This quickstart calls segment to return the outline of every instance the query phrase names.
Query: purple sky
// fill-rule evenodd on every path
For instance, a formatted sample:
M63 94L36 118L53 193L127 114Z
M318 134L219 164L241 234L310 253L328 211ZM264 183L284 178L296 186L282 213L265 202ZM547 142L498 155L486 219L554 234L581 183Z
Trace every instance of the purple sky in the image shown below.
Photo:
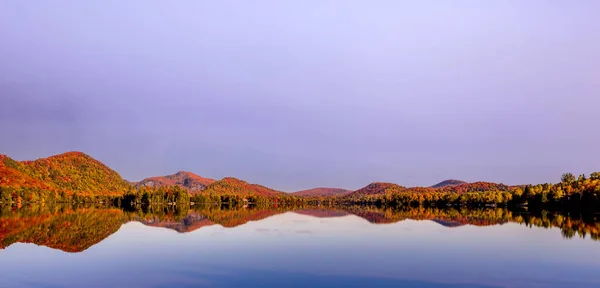
M130 181L185 170L213 178L232 176L286 191L322 186L357 189L373 181L389 181L409 186L427 186L448 178L502 182L509 184L557 181L563 172L586 173L600 170L600 20L600 1L347 1L38 1L0 0L0 152L21 160L38 158L73 150L84 151L108 165Z

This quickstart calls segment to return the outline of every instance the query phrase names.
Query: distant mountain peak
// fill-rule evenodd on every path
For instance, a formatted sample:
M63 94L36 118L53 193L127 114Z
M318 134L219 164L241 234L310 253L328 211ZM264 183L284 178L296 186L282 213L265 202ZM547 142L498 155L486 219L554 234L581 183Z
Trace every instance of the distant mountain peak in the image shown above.
M80 151L69 151L61 154L55 155L54 156L86 156L90 156Z
M176 173L171 175L161 176L157 176L144 179L139 182L133 184L139 187L144 187L142 186L151 187L178 186L186 189L191 192L198 192L205 189L209 185L215 182L215 180L210 178L205 178L195 174L191 172L183 171L179 171Z
M407 188L393 183L385 182L372 182L366 186L349 194L345 195L345 197L354 197L368 195L385 194L388 190L393 191L399 191L404 190Z
M257 184L251 184L245 181L232 177L226 177L222 179L211 184L207 187L205 192L219 195L220 194L225 194L232 193L230 194L249 195L276 196L284 194L285 193Z
M80 157L87 158L94 158L89 155L88 155L83 152L77 151L70 151L68 152L67 152L51 156L46 158L41 158L44 159L63 158L82 158Z
M456 186L464 184L468 183L467 182L459 180L453 179L448 179L431 186L433 188L438 188L450 186Z
M315 188L304 190L299 191L291 193L290 194L298 196L307 196L311 197L320 196L338 196L348 194L352 192L352 190L350 190L339 188L338 188L316 187L318 188Z

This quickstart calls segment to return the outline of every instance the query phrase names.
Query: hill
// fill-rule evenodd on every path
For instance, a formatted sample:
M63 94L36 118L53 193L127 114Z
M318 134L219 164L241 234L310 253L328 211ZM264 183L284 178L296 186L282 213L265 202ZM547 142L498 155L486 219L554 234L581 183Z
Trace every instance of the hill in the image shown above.
M190 172L180 171L173 175L161 176L147 178L139 182L133 183L136 187L154 187L179 186L186 189L192 194L200 191L205 189L209 185L215 182L216 180L208 178L205 178Z
M468 183L463 181L452 179L447 179L449 180L445 180L430 187L433 188L440 188L450 186L455 186L459 185Z
M320 188L316 188L305 190L290 193L291 195L307 197L328 196L340 196L351 193L353 191L351 190L344 189L338 188L330 188L318 187Z
M469 192L477 192L500 191L509 191L509 186L500 183L484 182L474 182L472 183L465 183L457 185L450 186L446 186L436 189L437 191L444 192L466 193Z
M7 191L61 191L71 194L76 192L87 196L106 195L119 195L131 188L130 184L121 178L119 174L99 161L81 152L70 152L32 161L16 161L4 155L0 155L0 188Z
M392 183L378 182L374 182L360 189L350 193L343 197L352 198L361 197L369 195L373 195L384 194L390 192L397 192L405 190L406 188L402 186Z
M278 191L256 184L251 184L245 181L240 180L232 177L226 177L207 186L202 192L202 194L225 195L255 196L279 196L286 195L286 193Z

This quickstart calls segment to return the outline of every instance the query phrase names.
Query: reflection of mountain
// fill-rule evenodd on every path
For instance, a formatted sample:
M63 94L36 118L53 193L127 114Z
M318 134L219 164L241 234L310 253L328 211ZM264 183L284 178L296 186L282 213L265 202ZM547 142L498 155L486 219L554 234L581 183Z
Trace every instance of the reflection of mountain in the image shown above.
M392 215L385 215L385 212L383 210L367 209L361 209L357 207L349 207L348 210L351 213L366 220L371 223L376 224L380 224L395 223L401 220L394 220L394 216L393 218Z
M29 243L61 250L67 252L81 252L98 243L118 230L122 224L131 221L136 221L151 227L160 227L174 230L181 233L191 232L201 228L217 224L231 228L244 224L250 221L258 221L277 214L283 213L285 210L263 209L215 209L211 208L191 211L183 216L174 216L171 210L166 213L159 211L145 213L141 211L131 212L125 212L119 209L109 208L98 209L92 208L70 209L56 209L52 210L23 208L13 211L8 209L0 213L0 249L3 249L15 243Z
M191 232L198 229L216 224L224 227L231 228L239 226L251 221L258 221L274 215L283 213L286 210L266 209L249 209L242 207L233 208L229 209L218 206L199 206L181 216L173 216L172 213L160 213L156 212L140 213L133 212L129 218L132 221L137 221L147 226L156 227L160 227L174 230L181 233Z
M466 225L466 224L454 221L443 220L437 219L432 219L431 221L435 222L443 226L448 227L457 227Z
M177 221L173 220L162 220L157 217L151 217L138 220L143 224L147 226L155 227L159 227L171 229L176 231L180 233L185 233L193 231L207 226L211 226L215 224L204 216L195 212L190 212L186 217L182 219Z
M311 216L319 218L328 218L341 217L346 216L351 214L343 210L333 210L333 208L330 209L305 209L297 210L293 211L293 212L298 214Z
M230 209L212 206L200 206L191 211L186 209L178 211L171 207L152 207L149 212L140 210L128 212L113 208L83 208L73 209L69 207L32 207L12 210L10 207L0 210L0 250L16 243L31 243L68 252L81 252L98 243L117 231L124 222L137 221L151 227L163 227L182 233L191 232L201 228L217 224L230 229L251 221L258 221L289 211L302 215L323 218L340 217L351 214L358 216L374 224L394 223L408 219L417 220L430 220L446 227L456 227L464 225L472 225L481 226L502 224L510 222L539 227L559 227L563 236L569 238L579 235L583 236L588 235L595 240L600 240L600 216L594 215L583 217L576 215L569 216L549 213L535 214L528 213L520 214L505 209L491 208L470 210L466 209L407 208L403 210L356 206L342 206L334 208L324 208L320 207L296 209L292 207L288 209L281 208L249 209L241 207Z
M197 212L204 214L207 219L209 219L215 223L223 226L224 227L230 228L245 224L251 221L258 221L269 217L275 215L285 212L285 210L263 209L247 209L240 208L236 209L224 210L219 209L211 210L201 210Z
M104 239L118 230L125 221L123 212L119 209L79 209L57 212L46 212L26 214L16 214L0 218L0 248L4 248L9 246L14 243L32 243L39 245L61 250L67 252L80 252L100 242Z
M390 209L392 208L383 209L372 207L348 206L344 209L355 215L365 219L370 222L376 224L386 224L393 223L409 219L414 220L430 220L447 227L454 227L462 225L467 225L483 226L503 224L507 222L513 216L510 211L503 209L486 209L460 210L454 209L424 208Z

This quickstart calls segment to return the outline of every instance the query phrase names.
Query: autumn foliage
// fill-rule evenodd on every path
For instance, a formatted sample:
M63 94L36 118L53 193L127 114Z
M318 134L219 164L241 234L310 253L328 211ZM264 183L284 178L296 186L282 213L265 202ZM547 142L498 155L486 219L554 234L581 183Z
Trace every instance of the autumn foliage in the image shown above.
M215 182L215 179L205 178L190 172L180 171L173 175L161 176L147 178L141 181L133 184L137 187L151 187L155 188L173 186L178 186L183 188L187 190L191 193L196 193L204 189L209 185Z
M60 200L62 198L69 198L76 194L83 197L110 196L118 196L130 188L130 184L121 178L119 174L100 162L81 152L70 152L32 161L16 161L4 155L0 155L0 191L2 195L0 202L5 202L9 199L15 201L36 202L48 199Z
M25 203L61 202L80 203L109 203L128 206L156 204L221 203L236 205L258 204L295 205L302 204L321 205L348 204L375 205L386 207L421 206L429 207L458 206L480 207L485 206L512 207L521 206L538 209L600 210L600 173L591 173L587 178L584 174L577 177L569 173L564 174L559 183L551 184L509 186L503 184L487 182L466 183L458 180L447 180L430 187L405 187L393 183L375 182L355 191L331 188L318 188L292 193L285 193L257 184L253 184L231 177L227 177L217 181L199 176L189 172L179 172L173 175L149 178L137 183L132 184L122 179L119 174L100 162L81 152L71 152L32 161L16 161L4 155L0 155L0 203L21 205Z
M285 195L285 193L278 191L256 184L251 184L242 180L237 179L232 177L226 177L209 185L202 193L208 194L221 195L230 195L253 196L276 196Z

